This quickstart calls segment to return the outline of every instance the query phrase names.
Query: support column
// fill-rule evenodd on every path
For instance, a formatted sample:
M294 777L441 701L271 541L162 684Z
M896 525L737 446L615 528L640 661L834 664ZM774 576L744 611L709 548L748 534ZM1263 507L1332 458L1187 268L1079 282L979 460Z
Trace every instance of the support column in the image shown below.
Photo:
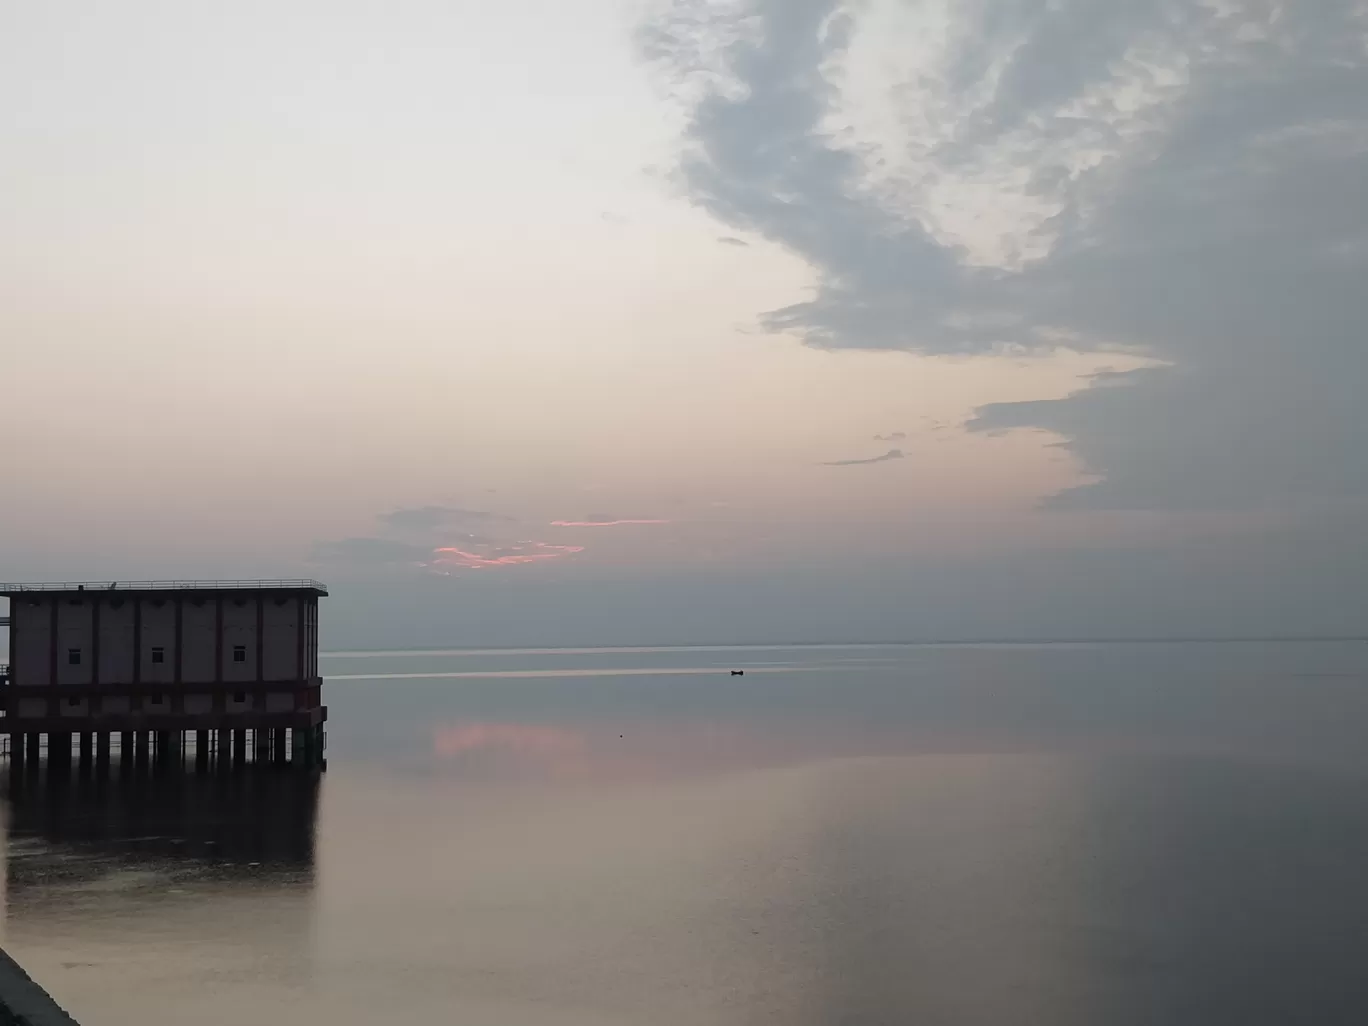
M11 733L10 738L10 761L12 769L23 770L25 752L25 735L21 733Z
M27 735L26 751L26 755L29 767L32 771L36 772L40 763L40 751L41 735L36 732Z
M96 734L96 760L97 772L103 773L107 771L110 763L111 735L109 731L101 731Z
M233 760L235 765L240 767L245 764L246 756L246 729L239 728L233 731Z
M195 764L197 772L204 772L208 766L210 750L210 733L206 730L198 730L195 734Z
M276 728L272 730L273 740L273 751L274 761L277 766L283 766L288 764L288 755L286 743L287 733L286 728Z
M150 741L150 732L144 730L134 731L133 737L134 741L134 754L135 768L140 772L148 769Z
M268 758L268 749L265 736L265 731L259 727L252 730L252 746L253 760L254 764L264 764Z
M217 732L217 753L218 765L220 769L226 769L230 767L231 753L231 730L221 727Z
M49 751L48 755L49 771L60 774L69 773L71 760L71 733L49 734Z
M82 731L79 736L79 763L81 774L88 774L92 768L93 754L93 735L87 731Z
M132 767L135 753L135 734L130 731L120 732L120 766L126 770Z

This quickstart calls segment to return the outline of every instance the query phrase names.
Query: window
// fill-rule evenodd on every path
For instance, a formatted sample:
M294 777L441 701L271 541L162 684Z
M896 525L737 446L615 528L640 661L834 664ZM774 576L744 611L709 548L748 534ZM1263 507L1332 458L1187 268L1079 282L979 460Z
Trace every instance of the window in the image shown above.
M78 706L81 700L77 697L69 697L67 701L68 706L73 707Z
M163 664L165 661L165 651L164 647L153 647L151 650L151 662L154 664Z
M235 645L233 648L233 662L238 663L246 663L246 645Z
M80 648L68 648L68 665L81 665L82 661L82 654Z
M151 703L155 705L159 705L163 704L164 699L161 694L153 694L151 697Z
M238 692L233 694L233 701L237 703L244 703L247 698L246 693L242 692Z

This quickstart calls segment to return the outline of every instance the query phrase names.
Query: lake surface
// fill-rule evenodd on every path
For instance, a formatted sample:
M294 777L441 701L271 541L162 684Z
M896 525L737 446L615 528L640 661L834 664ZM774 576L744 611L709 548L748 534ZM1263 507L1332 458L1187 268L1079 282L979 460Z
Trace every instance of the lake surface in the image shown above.
M3 945L86 1026L210 1024L675 1024L1146 1024L1362 1026L1368 1010L1368 644L1349 642L571 650L332 654L324 659L330 713L327 774L122 780L7 790Z

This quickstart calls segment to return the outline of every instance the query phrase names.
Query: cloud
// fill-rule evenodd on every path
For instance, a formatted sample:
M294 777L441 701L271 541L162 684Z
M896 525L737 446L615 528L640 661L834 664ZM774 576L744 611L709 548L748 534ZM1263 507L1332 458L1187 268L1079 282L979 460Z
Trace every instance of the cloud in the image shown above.
M883 435L877 435L873 436L873 440L883 442L897 442L904 441L907 437L906 432L898 431Z
M484 511L470 510L438 505L430 505L416 508L402 508L382 515L377 518L384 527L400 531L432 532L447 527L454 527L475 524L512 523L515 518Z
M373 537L357 537L315 545L313 556L314 561L359 566L405 566L446 575L454 571L523 566L559 560L585 552L584 546L561 545L511 536L512 530L521 530L514 518L499 514L436 505L400 510L378 516L379 534ZM473 524L485 524L485 532L479 534L462 529Z
M749 248L749 243L739 238L727 236L717 238L719 244L735 247Z
M811 298L761 316L763 326L823 348L897 349L926 354L995 354L1005 347L1128 352L1152 357L1154 366L1099 380L1063 399L988 406L969 424L971 430L1043 429L1059 434L1095 479L1053 498L1054 506L1079 509L1242 509L1368 497L1368 349L1361 334L1368 317L1368 50L1361 2L1288 4L1267 0L1133 0L1104 4L1016 0L911 5L875 0L851 9L835 0L672 0L642 30L643 51L670 75L686 116L677 179L687 198L730 228L770 240L807 261L817 278Z
M450 546L439 547L431 553L431 565L438 570L467 569L484 569L527 565L562 559L584 552L584 546L557 545L543 542L530 541L502 545L484 546L477 549L471 546L460 547Z
M566 528L586 528L609 527L637 525L662 525L672 523L668 520L658 519L626 519L597 515L592 515L585 519L578 521L553 521L551 526Z
M892 449L880 456L864 459L851 459L834 461L822 463L823 466L839 467L869 465L904 459L905 455L901 449Z

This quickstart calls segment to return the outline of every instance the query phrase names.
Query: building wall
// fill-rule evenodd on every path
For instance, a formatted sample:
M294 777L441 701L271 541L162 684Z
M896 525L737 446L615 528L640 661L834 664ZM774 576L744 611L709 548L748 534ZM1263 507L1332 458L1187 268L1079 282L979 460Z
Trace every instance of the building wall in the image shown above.
M273 681L298 679L301 675L299 669L299 645L298 634L301 622L301 608L308 602L295 595L282 595L264 598L263 615L263 679Z
M93 602L82 596L63 596L56 602L57 622L57 684L62 685L82 685L91 683L94 658Z
M95 596L91 601L98 602L98 661L96 668L99 682L126 682L132 680L136 645L134 630L136 599L114 595Z
M135 593L104 590L15 597L11 602L11 647L12 681L19 686L112 686L137 683L190 689L199 684L238 684L300 681L317 675L318 602L313 596L274 592ZM252 709L252 695L237 703L230 688L226 706L230 711Z
M35 685L49 683L51 600L22 597L11 599L11 654L12 680L15 685Z
M218 600L214 595L198 597L187 597L180 599L182 606L182 648L181 681L188 683L209 683L217 680L217 649L216 640L218 609Z
M253 595L223 597L222 604L223 637L221 679L227 682L244 682L257 680L257 628L258 598Z
M169 684L175 680L176 654L176 603L169 598L142 596L139 600L141 613L140 664L140 679L144 682ZM162 661L156 662L157 650L161 651Z
M267 694L266 699L265 711L269 713L280 712L288 712L293 710L294 706L294 696L290 694Z
M319 638L318 623L318 605L316 597L308 597L305 601L306 624L304 677L312 678L318 676L318 642Z

